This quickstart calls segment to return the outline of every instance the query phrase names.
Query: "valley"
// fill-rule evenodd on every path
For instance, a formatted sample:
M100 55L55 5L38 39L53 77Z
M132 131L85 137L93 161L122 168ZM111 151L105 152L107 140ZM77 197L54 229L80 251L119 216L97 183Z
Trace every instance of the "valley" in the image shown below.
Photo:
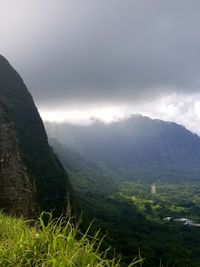
M0 48L0 267L200 267L200 61L200 1L174 0L161 1L135 0L84 0L33 1L22 0L18 1L1 1L0 30L1 35Z
M152 157L148 162L148 153L145 157L145 165L142 165L132 156L132 162L125 166L116 164L120 158L116 153L110 152L111 159L112 163L105 161L104 156L100 157L97 152L102 146L109 151L112 151L114 146L120 146L125 140L120 141L112 139L112 143L109 148L109 143L103 144L95 137L94 132L91 139L88 135L81 139L77 138L76 146L72 148L73 140L68 143L59 143L55 137L60 138L56 133L56 126L54 126L54 138L50 139L50 142L65 168L68 172L77 197L80 208L83 212L83 227L95 218L93 229L94 233L99 227L106 236L104 244L105 247L111 246L117 253L121 255L125 266L132 260L139 255L144 259L144 267L161 266L181 266L195 267L200 265L200 249L199 245L200 233L200 229L198 225L200 221L200 169L198 165L198 155L194 155L195 160L188 162L186 153L193 153L190 144L195 140L197 146L199 141L199 137L188 132L186 134L190 136L185 153L186 156L180 155L178 157L183 157L184 164L180 165L180 161L173 157L173 151L168 154L167 145L158 151L159 155L165 153L166 166L162 161L152 165ZM88 148L89 152L83 155L81 151ZM93 156L96 153L95 161L88 155L90 152ZM123 148L121 148L122 157L127 157L124 154ZM92 139L93 145L86 145ZM47 132L51 135L47 125ZM140 143L141 149L145 148ZM120 136L120 132L114 134ZM178 149L182 150L181 145ZM87 127L86 131L90 131ZM163 144L162 140L159 141Z

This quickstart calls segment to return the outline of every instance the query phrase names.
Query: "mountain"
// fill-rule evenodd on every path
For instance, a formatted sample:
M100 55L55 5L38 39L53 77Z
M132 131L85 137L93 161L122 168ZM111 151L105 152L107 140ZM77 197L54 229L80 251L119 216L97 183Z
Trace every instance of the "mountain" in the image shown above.
M60 162L48 144L47 136L41 119L33 100L22 79L3 56L0 56L0 208L11 214L28 217L32 216L39 211L49 211L54 210L55 215L59 215L67 210L68 203L73 202L73 191L70 184L68 176L62 166Z
M85 192L83 193L94 192L99 193L104 195L109 194L118 189L118 182L121 178L113 171L109 171L109 169L102 168L102 167L97 165L90 161L88 161L83 157L77 153L69 149L66 145L59 142L54 138L49 139L50 146L51 145L61 161L62 164L70 175L71 181L74 189L79 192Z
M99 166L103 166L112 170L124 173L126 171L132 169L180 169L184 169L189 168L194 169L200 167L200 136L191 132L182 126L175 123L158 120L154 120L140 115L132 115L129 118L108 124L101 122L97 122L89 126L84 126L68 124L56 124L46 123L46 128L49 135L55 137L73 151L77 153L89 161Z
M188 266L195 267L200 266L199 226L200 216L200 137L182 126L174 123L151 119L143 116L136 115L123 120L109 124L96 121L93 125L87 126L64 124L45 123L48 134L51 138L50 142L60 159L63 165L73 179L73 187L77 194L77 200L83 212L83 222L91 222L95 217L94 230L100 228L107 236L105 240L107 246L115 248L117 253L121 254L125 267L139 252L144 260L143 267L162 266ZM189 219L192 224L184 223Z

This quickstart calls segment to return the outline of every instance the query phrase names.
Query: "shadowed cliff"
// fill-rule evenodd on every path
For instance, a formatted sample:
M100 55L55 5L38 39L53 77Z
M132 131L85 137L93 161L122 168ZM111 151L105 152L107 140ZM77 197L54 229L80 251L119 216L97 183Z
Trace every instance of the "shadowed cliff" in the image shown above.
M4 57L0 56L0 208L12 214L21 215L28 217L39 211L45 210L50 211L54 210L55 215L59 215L62 213L66 213L68 204L73 202L73 194L68 177L64 169L48 144L47 136L40 116L32 98L19 74L16 72Z

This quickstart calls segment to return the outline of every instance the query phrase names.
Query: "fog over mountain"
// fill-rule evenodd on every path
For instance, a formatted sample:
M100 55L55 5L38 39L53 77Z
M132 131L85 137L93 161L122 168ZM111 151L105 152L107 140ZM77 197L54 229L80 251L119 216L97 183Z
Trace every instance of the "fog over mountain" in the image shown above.
M200 3L196 0L192 1L180 0L159 1L155 0L148 1L142 0L95 0L75 1L71 0L45 1L20 0L15 2L7 1L0 1L0 32L1 38L0 53L7 57L22 75L36 102L44 119L53 120L67 120L71 119L80 121L86 117L96 115L104 119L122 116L132 113L140 113L150 116L182 123L194 131L199 131L200 107L200 97L199 90L200 86L199 71L200 67L199 52L200 41L199 16ZM107 116L105 109L111 110Z
M88 161L92 164L124 173L124 171L135 169L167 169L190 169L190 171L200 166L200 137L192 133L182 126L175 123L160 121L162 120L153 120L147 117L136 115L120 121L109 124L97 121L93 125L87 126L83 126L68 124L62 124L46 123L46 128L49 136L57 139L69 149Z

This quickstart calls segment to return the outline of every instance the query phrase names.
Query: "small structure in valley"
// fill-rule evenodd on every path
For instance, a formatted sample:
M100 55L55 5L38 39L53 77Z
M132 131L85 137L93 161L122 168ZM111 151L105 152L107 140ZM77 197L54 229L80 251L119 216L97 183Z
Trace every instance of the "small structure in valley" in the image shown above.
M156 194L156 184L154 183L152 184L151 185L151 194Z

